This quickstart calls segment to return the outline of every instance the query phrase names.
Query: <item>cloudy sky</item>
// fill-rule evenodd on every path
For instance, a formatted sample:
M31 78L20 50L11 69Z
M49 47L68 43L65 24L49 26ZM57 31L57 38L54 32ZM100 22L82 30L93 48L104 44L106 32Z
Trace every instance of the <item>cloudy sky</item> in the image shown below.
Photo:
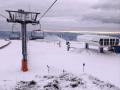
M47 14L44 18L41 19L42 28L44 29L63 30L99 30L106 31L104 30L111 31L120 31L120 0L58 0L54 6ZM13 10L22 9L29 10L29 7L31 11L33 11L40 12L41 14L39 17L43 14L48 7L55 1L53 0L0 0L0 13L8 17L8 14L4 11L7 9ZM6 22L4 18L2 17L0 17L0 29L10 29L11 25L12 24L7 24L7 26L6 27ZM33 27L32 25L31 27Z

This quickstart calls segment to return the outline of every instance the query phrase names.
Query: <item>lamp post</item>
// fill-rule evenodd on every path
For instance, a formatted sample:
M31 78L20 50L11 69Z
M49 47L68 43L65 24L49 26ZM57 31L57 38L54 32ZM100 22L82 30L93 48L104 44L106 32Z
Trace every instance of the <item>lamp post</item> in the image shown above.
M17 10L19 11L6 10L9 14L9 18L7 18L7 22L14 23L20 23L21 25L22 40L22 54L23 56L22 61L21 70L24 72L28 71L27 58L27 32L26 25L29 24L37 24L40 22L37 20L37 16L41 13L32 12L28 12L20 9Z

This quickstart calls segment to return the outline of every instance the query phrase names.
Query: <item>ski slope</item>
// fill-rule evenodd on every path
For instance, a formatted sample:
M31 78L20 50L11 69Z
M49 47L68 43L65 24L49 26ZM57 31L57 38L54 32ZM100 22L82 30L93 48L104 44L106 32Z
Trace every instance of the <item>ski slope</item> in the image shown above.
M120 72L119 67L120 69L120 55L118 54L111 53L106 51L105 54L102 54L97 51L96 47L91 47L93 48L88 50L84 49L84 44L82 43L75 42L71 42L71 47L72 47L69 52L66 49L65 41L64 40L62 41L61 39L61 47L58 46L58 42L57 40L53 41L47 41L49 40L43 41L39 40L35 41L28 41L28 65L29 71L25 73L21 72L20 70L22 57L21 50L21 41L14 40L10 45L0 51L0 76L0 86L5 83L1 83L5 80L12 81L10 84L6 84L10 87L12 87L14 86L16 82L18 82L22 80L26 81L35 80L37 76L52 75L57 76L64 72L63 71L63 70L66 72L72 73L75 75L86 75L84 77L91 75L98 78L103 81L111 83L119 87L120 89L120 77L119 79ZM85 67L85 71L83 74L83 63L87 64L86 65ZM97 90L99 89L95 89L96 87L95 88L91 89L88 88L88 90ZM48 71L47 65L50 67L49 72ZM78 88L74 90L81 90ZM111 89L112 90L119 90L117 89ZM67 89L62 89L65 90L69 90ZM36 90L38 89L34 89L32 90ZM105 90L109 90L109 89L105 89ZM50 89L53 90L55 89ZM68 89L71 90L73 89Z
M7 46L12 42L8 40L1 39L0 42L0 49L1 49Z

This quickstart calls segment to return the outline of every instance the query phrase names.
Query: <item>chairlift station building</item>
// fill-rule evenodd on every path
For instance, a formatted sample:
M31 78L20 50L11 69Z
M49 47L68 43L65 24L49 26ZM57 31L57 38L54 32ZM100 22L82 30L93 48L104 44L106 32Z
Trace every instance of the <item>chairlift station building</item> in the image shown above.
M88 49L89 45L98 46L100 49L101 54L103 52L103 48L108 47L110 48L114 46L119 46L120 39L116 37L107 36L99 35L79 35L77 38L78 41L86 43L85 44L86 49L87 47Z

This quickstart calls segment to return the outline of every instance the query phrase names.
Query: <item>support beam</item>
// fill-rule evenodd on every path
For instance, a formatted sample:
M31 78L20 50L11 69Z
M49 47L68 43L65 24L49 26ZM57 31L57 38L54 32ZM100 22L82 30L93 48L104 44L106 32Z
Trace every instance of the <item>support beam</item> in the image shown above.
M102 47L100 47L100 53L104 53L104 48Z
M89 48L89 44L87 43L85 43L85 48L88 49Z

